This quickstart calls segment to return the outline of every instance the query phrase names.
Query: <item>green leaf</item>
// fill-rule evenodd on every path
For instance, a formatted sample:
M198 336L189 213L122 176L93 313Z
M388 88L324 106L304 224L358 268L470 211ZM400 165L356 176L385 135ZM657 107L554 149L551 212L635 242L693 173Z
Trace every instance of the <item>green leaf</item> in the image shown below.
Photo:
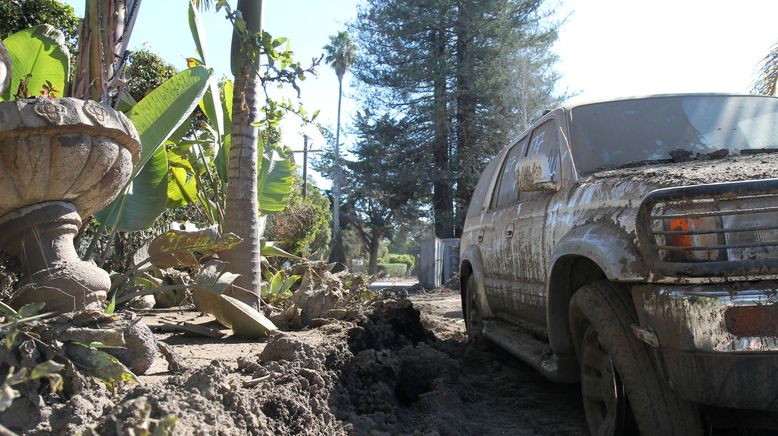
M189 25L196 48L201 60L207 65L208 63L206 41L203 27L199 11L190 1L188 13Z
M140 137L143 148L140 161L136 168L145 164L163 143L189 116L199 102L206 90L213 70L203 67L196 67L180 72L144 97L127 115L135 126Z
M270 286L269 291L272 294L278 294L282 287L284 281L283 272L279 270L272 278L269 285Z
M195 203L197 196L197 186L196 179L192 176L188 176L187 171L183 168L171 166L169 168L169 174L170 178L167 188L167 208L171 209L183 206L190 203Z
M116 108L117 110L125 113L131 110L133 106L137 105L137 102L124 88L118 95L116 103Z
M232 81L228 80L224 82L223 89L222 105L224 124L224 134L222 137L222 143L219 149L215 160L217 173L220 178L223 182L227 182L227 171L231 141L232 108L233 100L233 94L234 90Z
M262 159L258 171L258 178L257 182L259 210L263 212L280 212L284 210L289 202L291 195L296 167L291 157L282 157L274 150L270 148L270 152L262 153Z
M273 242L261 242L260 252L263 257L280 257L299 260L304 260L300 257L287 252L284 250L275 246Z
M224 121L224 115L219 103L219 90L215 79L211 79L209 86L199 105L209 122L215 129L219 136L223 135L225 130Z
M39 91L47 81L59 92L58 96L62 96L65 86L66 80L69 76L69 52L66 45L63 33L51 26L44 24L20 31L11 35L4 40L13 66L13 73L10 86L2 94L2 100L10 100L12 95L16 94L21 82L28 74L32 74L27 83L30 96L39 95Z
M111 299L109 304L103 312L107 315L111 315L115 312L116 306L116 293L114 292Z
M199 104L201 109L211 124L216 130L219 136L224 135L224 118L220 103L218 84L215 79L211 78L209 85L208 90ZM203 26L199 12L190 1L189 6L189 26L200 58L205 65L209 65L205 34L205 30Z
M111 228L126 232L146 230L150 227L159 215L166 210L168 198L167 192L168 184L168 167L167 154L164 147L159 147L140 172L134 178L130 184L126 194L120 194L110 205L94 215L100 222Z
M135 126L139 134L143 148L140 160L136 166L133 179L125 194L121 194L110 204L94 216L108 227L128 232L148 229L166 208L167 204L168 165L166 151L161 145L170 137L189 116L203 95L213 71L203 67L195 67L179 73L151 92L133 107L128 116Z
M23 306L18 310L18 314L19 318L27 318L37 314L45 307L46 303L44 302L40 302L38 303L30 303Z
M83 346L83 345L70 350L73 352L68 352L68 356L89 374L102 380L109 388L113 388L115 383L128 382L138 382L137 377L124 365L115 357L105 352L90 346Z
M47 378L50 383L50 392L53 394L63 389L64 383L63 377L59 373L64 369L65 365L49 360L35 366L31 372L31 379Z

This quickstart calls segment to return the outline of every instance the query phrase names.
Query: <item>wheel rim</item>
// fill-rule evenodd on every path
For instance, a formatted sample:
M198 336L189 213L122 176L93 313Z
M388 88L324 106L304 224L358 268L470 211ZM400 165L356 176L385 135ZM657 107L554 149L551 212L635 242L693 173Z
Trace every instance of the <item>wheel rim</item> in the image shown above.
M592 435L606 436L623 434L628 424L630 416L629 407L624 387L608 353L601 343L599 333L590 325L584 336L581 360L581 385L584 407Z

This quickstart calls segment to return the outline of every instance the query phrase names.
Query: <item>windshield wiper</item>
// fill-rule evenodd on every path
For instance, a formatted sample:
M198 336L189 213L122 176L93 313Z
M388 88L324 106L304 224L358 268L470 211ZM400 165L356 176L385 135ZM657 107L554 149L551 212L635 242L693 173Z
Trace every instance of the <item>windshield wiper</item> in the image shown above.
M765 147L767 148L762 148L744 149L740 150L740 154L745 156L746 155L768 154L769 153L778 153L778 148L773 148Z
M635 161L628 162L617 166L611 169L621 169L638 167L647 165L651 165L669 163L673 163L675 159L669 158L664 158L660 159L650 159Z
M614 166L602 166L595 169L591 172L597 172L629 168L633 168L642 166L660 164L668 163L672 163L674 159L668 158L663 158L661 159L649 159L634 161L629 162Z

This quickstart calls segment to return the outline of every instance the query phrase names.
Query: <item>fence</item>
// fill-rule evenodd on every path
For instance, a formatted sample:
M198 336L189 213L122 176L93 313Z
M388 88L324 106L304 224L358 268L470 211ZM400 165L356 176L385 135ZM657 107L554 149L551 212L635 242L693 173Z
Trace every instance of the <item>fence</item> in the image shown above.
M426 288L431 289L439 287L458 272L460 240L456 238L441 239L435 238L431 238L421 241L420 254L417 262L418 268L418 277L420 285Z

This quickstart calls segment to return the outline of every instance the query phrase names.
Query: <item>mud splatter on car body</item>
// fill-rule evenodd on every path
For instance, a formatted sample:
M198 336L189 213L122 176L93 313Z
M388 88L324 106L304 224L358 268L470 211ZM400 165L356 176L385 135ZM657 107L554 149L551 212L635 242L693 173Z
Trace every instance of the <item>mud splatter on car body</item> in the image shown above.
M766 410L778 410L778 382L768 376L778 370L778 299L778 178L778 99L768 97L716 95L675 95L628 99L559 108L547 114L501 152L485 169L471 202L461 242L460 267L464 312L473 336L484 335L556 381L573 382L581 378L576 333L571 327L571 297L580 289L605 280L627 297L631 307L619 309L635 322L622 328L624 336L645 346L664 386L685 401L718 406Z

